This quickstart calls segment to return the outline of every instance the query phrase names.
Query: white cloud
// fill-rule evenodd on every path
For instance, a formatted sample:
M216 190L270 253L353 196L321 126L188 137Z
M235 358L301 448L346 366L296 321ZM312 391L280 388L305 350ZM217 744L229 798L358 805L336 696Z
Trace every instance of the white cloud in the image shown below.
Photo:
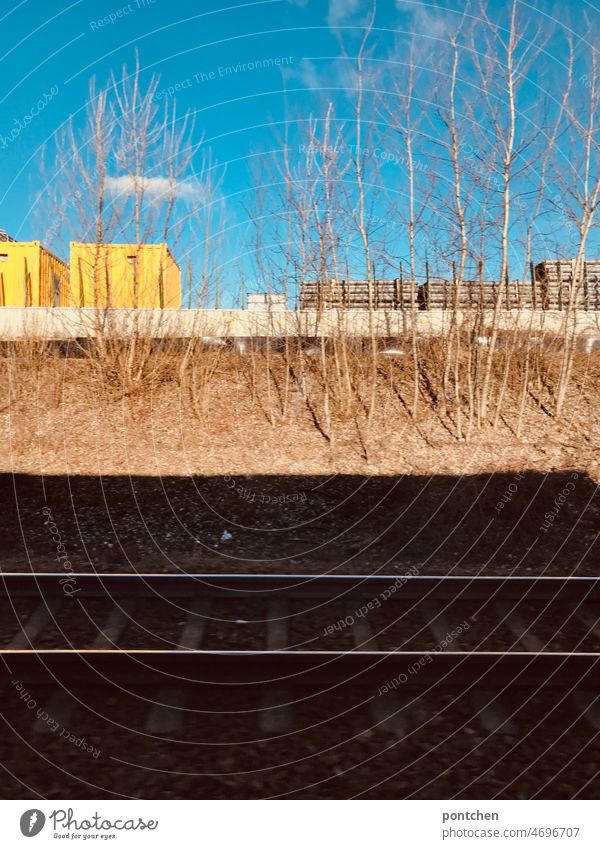
M433 9L410 0L396 0L396 8L410 17L413 33L413 44L418 38L419 42L416 52L423 53L434 52L439 49L439 40L449 40L451 36L456 34L460 23L460 14L451 9L447 9L442 6Z
M107 191L111 194L121 196L133 195L138 191L142 191L148 201L159 200L166 201L172 199L191 200L199 197L202 193L200 187L188 182L174 181L166 177L136 177L132 175L124 175L117 177L108 177L106 183Z
M294 70L293 76L299 80L308 90L316 90L320 88L322 83L315 65L311 60L305 58L301 60L293 70Z
M308 91L323 95L328 101L333 94L328 89L344 89L349 94L357 88L357 73L354 59L339 58L327 63L322 63L318 66L310 60L305 58L292 67L286 70L286 78L293 83L298 83Z
M328 24L330 28L335 29L346 22L361 10L361 4L362 0L330 0L329 4L328 19Z

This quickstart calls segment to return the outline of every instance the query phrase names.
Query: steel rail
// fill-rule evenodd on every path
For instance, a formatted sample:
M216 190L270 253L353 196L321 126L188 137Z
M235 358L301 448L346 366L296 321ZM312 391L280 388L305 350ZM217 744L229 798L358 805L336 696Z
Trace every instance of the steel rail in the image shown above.
M330 684L335 685L369 685L392 690L441 688L452 689L474 686L497 689L506 686L523 688L579 686L597 690L600 682L600 653L538 652L515 651L495 652L463 651L425 652L299 651L120 650L43 650L0 650L0 673L22 682L41 683L53 679L62 682L100 684L104 681L132 685L137 683L203 687L216 684L232 686L244 685L261 687L284 683L290 685Z
M0 678L29 682L137 683L203 687L209 685L266 687L283 682L291 684L368 685L387 689L482 688L561 686L597 690L600 683L600 652L531 651L515 640L516 649L505 651L401 651L362 651L360 641L354 650L332 651L276 650L206 650L199 647L172 650L108 648L74 649L32 649L22 633L20 643L0 650ZM105 598L117 605L128 599L208 597L279 599L304 598L357 600L392 597L403 603L426 599L451 602L491 600L498 602L530 600L580 605L600 602L600 578L572 577L495 577L392 575L340 576L274 575L38 573L1 573L0 578L0 600L38 599L40 614L47 614L63 593L79 600Z

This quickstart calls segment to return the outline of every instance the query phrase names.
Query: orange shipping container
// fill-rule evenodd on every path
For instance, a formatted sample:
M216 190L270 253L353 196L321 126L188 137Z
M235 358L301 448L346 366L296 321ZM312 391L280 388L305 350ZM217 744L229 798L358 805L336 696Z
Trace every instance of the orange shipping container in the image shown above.
M53 306L66 305L68 293L68 269L67 265L43 247L39 241L23 242L1 241L0 246L0 306Z
M155 307L179 308L181 303L181 276L179 267L173 258L166 244L151 244L139 245L78 243L72 242L70 246L70 285L68 306L102 307L149 308Z

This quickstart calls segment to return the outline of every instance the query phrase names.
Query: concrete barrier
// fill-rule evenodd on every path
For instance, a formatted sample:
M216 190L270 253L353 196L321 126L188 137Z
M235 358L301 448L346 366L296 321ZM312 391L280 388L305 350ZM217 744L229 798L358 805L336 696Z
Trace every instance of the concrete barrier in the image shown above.
M365 337L373 333L380 337L398 338L411 333L412 325L420 336L438 335L448 330L453 319L451 311L439 310L410 312L377 310L326 310L319 312L311 310L260 313L243 310L127 309L100 310L89 308L3 307L0 311L0 340L32 338L63 340L92 337L104 333L126 337L137 333L155 338L190 338L195 337L236 338L297 336L308 337L331 337L343 332L349 336ZM504 310L500 316L500 328L502 332L516 328L536 336L563 332L566 319L573 323L577 334L592 340L600 337L600 312L578 312L568 317L564 311ZM493 310L483 313L483 328L489 330L493 319ZM470 317L466 312L459 312L457 317L460 322Z

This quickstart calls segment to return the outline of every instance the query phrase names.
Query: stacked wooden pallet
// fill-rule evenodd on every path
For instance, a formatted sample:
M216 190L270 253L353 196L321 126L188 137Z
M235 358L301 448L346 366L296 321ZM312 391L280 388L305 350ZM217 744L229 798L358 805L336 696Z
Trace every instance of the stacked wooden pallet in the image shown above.
M588 260L583 263L583 274L576 275L576 260L546 260L536 265L534 269L535 286L539 293L540 306L544 309L566 309L571 302L581 308L595 310L600 308L600 260Z
M370 281L358 280L302 281L300 293L300 309L320 309L342 307L353 309L410 309L412 305L417 306L417 286L412 289L409 281L398 278L387 280L382 279Z
M532 297L531 286L522 284L515 280L502 284L493 281L479 280L463 280L459 285L456 281L440 278L431 278L419 288L418 294L420 309L450 309L454 308L467 309L494 309L499 296L503 307L510 309L532 306Z
M585 308L589 310L600 310L600 275L596 273L596 274L587 276L587 286L585 302Z
M567 308L573 291L574 303L581 309L600 310L600 260L586 260L582 279L574 283L575 260L558 260L539 263L532 270L532 280L525 283L515 280L500 283L488 280L465 280L458 284L452 279L430 278L420 286L404 279L352 280L302 281L300 293L300 309L323 309L332 308L409 310L413 308L424 310L453 309L493 309L499 300L503 309L530 308L548 310L563 310Z

